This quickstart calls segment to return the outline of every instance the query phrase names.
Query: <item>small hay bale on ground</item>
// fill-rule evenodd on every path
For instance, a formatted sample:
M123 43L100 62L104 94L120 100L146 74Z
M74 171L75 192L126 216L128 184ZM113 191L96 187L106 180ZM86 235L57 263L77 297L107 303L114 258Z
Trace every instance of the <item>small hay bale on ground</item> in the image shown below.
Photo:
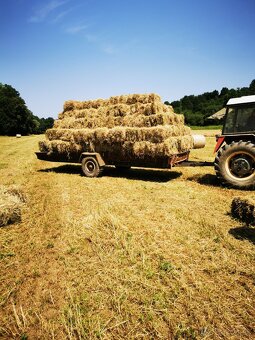
M21 221L21 209L22 205L26 202L26 199L24 194L18 187L14 186L9 187L1 186L0 187L0 227L3 226Z
M231 213L233 217L243 222L247 225L255 225L255 197L240 198L238 197L233 199L231 206Z

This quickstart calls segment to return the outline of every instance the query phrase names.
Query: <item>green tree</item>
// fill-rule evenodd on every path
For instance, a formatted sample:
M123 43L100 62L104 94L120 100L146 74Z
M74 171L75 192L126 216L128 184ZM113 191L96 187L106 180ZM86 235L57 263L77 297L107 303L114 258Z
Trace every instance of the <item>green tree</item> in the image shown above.
M249 87L245 87L234 89L228 89L227 87L223 87L220 92L220 93L216 90L210 92L206 92L197 96L191 95L185 96L178 101L174 101L169 104L173 106L176 113L180 113L184 114L186 123L189 125L198 125L202 126L210 123L206 118L223 108L227 102L230 98L255 94L255 80L253 80Z
M251 95L255 95L255 78L251 83L249 87L250 93Z
M25 135L35 133L43 133L49 128L53 126L54 119L50 117L48 118L39 118L33 115L31 111L27 107L24 100L20 96L19 92L10 85L0 83L0 135L15 135L18 133Z
M35 127L34 121L33 119L34 117L31 111L27 107L24 100L20 96L19 92L9 85L0 83L0 135L14 135L18 133L25 134L32 133Z
M38 129L38 133L42 134L43 133L48 129L52 128L53 127L54 119L50 117L46 118L43 118L39 119L39 124L40 124Z

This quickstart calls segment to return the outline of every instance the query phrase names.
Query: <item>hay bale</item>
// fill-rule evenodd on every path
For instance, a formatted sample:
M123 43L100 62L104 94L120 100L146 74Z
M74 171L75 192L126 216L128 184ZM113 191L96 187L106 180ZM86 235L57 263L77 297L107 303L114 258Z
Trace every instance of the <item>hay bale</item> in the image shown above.
M16 185L12 185L10 186L1 188L1 185L0 187L0 191L1 193L4 192L4 194L10 195L16 197L21 203L25 203L27 202L27 198L26 196L20 187Z
M151 127L161 125L177 125L184 124L184 116L179 114L173 114L159 113L154 115L146 116L138 114L130 116L127 116L123 118L123 126L142 127Z
M190 150L193 146L193 140L191 136L191 130L184 125L184 119L183 115L175 114L172 107L162 103L160 97L155 94L134 94L111 97L105 100L101 99L90 101L81 102L75 101L65 101L63 113L59 114L59 119L55 121L53 129L46 130L46 141L39 143L40 151L47 152L48 154L57 153L70 157L72 153L78 153L83 151L92 152L102 152L106 151L142 157L170 156L174 154Z
M233 199L231 206L231 213L233 217L243 222L247 225L255 225L255 197L251 197L243 198L238 197Z
M41 152L45 152L49 155L54 154L66 155L67 159L71 159L72 154L77 154L82 152L83 150L82 145L79 145L73 142L74 141L69 142L60 140L55 140L53 141L43 141L39 142L39 148Z
M26 202L26 198L24 194L20 189L19 187L15 186L6 187L4 186L0 186L0 227L3 226L13 223L20 222L21 220L21 206Z
M163 104L159 102L156 103L136 103L128 105L129 104L119 103L111 104L106 106L102 106L97 108L93 107L80 109L77 109L78 105L79 104L75 104L74 109L62 112L58 116L58 120L63 120L69 118L86 118L84 119L98 118L100 124L100 118L104 118L105 116L124 117L128 115L138 114L148 116L153 114L157 114L161 113L166 114L171 114L175 115L172 107Z
M153 157L163 157L167 156L169 157L174 154L178 154L189 150L192 143L192 137L188 135L189 136L175 137L170 137L166 139L160 143L155 143L147 141L141 141L133 143L133 155L140 157L138 158Z
M48 138L53 139L40 143L40 150L49 153L47 154L58 153L64 155L69 159L70 155L84 151L91 152L101 152L106 151L115 152L119 151L120 147L123 147L123 154L127 154L143 158L148 156L152 157L161 156L169 156L190 150L193 145L193 139L189 133L189 128L184 126L183 127L171 126L164 126L151 128L127 128L121 127L110 129L105 128L91 129L70 130L62 129L53 129L47 132ZM73 137L68 139L71 132Z
M65 102L64 104L63 111L65 112L74 110L89 109L93 108L98 109L99 107L111 105L122 104L131 104L142 103L140 104L154 103L161 102L161 97L155 94L146 94L142 95L138 94L130 94L132 95L113 96L108 99L104 100L103 99L91 100L82 102L70 100Z
M47 140L52 141L60 140L61 141L68 142L72 141L78 144L85 140L93 142L98 142L101 140L112 143L116 142L135 141L149 141L155 143L159 143L170 137L179 136L190 135L191 131L189 127L180 125L166 125L168 126L145 127L140 128L130 127L122 127L118 126L111 129L106 128L88 129L57 129L53 128L46 131L46 136Z
M67 117L64 119L59 119L54 122L54 128L67 129L73 129L92 128L103 127L112 128L116 126L144 127L149 127L161 125L177 125L184 124L184 118L182 114L177 114L159 113L147 116L143 114L137 113L131 115L121 116L93 115L89 115L85 117Z

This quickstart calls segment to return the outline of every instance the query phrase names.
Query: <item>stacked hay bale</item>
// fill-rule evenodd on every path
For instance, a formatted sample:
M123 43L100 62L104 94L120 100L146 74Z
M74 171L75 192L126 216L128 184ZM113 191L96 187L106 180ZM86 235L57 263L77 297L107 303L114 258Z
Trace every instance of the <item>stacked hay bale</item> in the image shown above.
M21 207L25 202L26 201L25 197L23 193L18 187L14 186L9 187L1 186L0 187L0 227L9 224L13 223L18 222L21 220Z
M254 196L244 198L240 198L238 197L233 199L231 206L231 213L233 217L243 222L247 225L255 225L255 196L253 195Z
M184 125L184 119L183 115L175 114L171 106L163 104L159 96L155 94L141 95L136 94L111 97L105 100L101 99L81 102L75 101L69 101L65 102L63 112L59 114L58 118L55 122L53 128L46 131L46 141L39 143L40 151L48 153L46 154L58 153L70 158L72 154L78 154L85 151L102 153L106 152L117 153L121 156L130 158L135 157L145 158L146 157L162 157L180 153L190 150L193 146L193 141L190 128Z

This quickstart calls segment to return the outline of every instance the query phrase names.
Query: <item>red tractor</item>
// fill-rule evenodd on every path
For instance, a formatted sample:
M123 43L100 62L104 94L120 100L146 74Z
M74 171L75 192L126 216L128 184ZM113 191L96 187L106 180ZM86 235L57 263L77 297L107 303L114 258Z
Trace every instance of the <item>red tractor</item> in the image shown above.
M214 164L217 177L225 184L240 189L255 189L255 95L251 95L238 98L234 98L229 100L226 106L226 113L222 130L222 134L216 137L217 143L215 149L216 155Z

